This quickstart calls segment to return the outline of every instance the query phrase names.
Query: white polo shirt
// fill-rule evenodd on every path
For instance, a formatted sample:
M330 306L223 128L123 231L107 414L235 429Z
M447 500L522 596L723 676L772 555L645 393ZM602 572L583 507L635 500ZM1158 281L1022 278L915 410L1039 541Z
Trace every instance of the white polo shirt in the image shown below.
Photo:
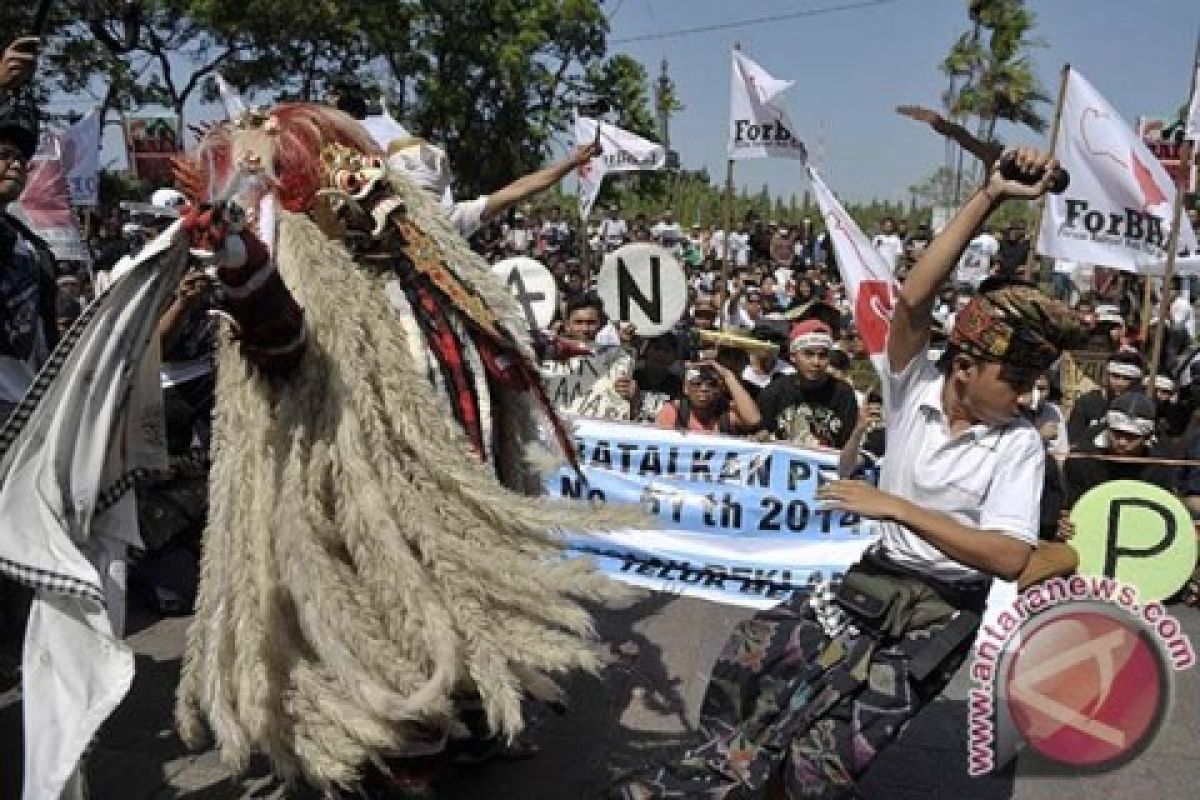
M923 351L900 374L889 374L885 393L886 453L879 481L880 488L934 511L946 513L964 525L1004 533L1036 547L1038 537L1040 501L1044 475L1044 449L1038 431L1021 417L1003 426L975 425L959 434L950 432L941 399L945 379ZM957 580L981 577L984 573L951 558L898 522L880 521L880 544L894 561L942 579Z

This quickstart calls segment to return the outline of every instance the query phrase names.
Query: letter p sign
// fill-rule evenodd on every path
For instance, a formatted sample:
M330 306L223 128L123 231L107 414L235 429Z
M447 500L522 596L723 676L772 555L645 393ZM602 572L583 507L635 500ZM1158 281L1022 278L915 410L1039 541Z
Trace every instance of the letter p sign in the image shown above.
M1120 480L1103 484L1086 493L1070 513L1077 532L1071 543L1079 555L1079 573L1087 575L1103 575L1137 587L1142 600L1161 600L1171 596L1184 586L1196 565L1197 544L1190 513L1178 497L1156 486L1138 481Z

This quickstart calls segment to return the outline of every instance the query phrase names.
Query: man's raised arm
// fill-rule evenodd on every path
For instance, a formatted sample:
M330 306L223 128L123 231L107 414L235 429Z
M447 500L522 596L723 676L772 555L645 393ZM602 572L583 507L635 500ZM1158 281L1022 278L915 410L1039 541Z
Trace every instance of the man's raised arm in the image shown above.
M905 279L898 293L888 339L887 350L890 369L895 373L902 371L927 346L933 321L932 312L938 289L951 273L972 237L993 210L1004 200L1012 198L1033 199L1044 193L1058 164L1050 155L1031 148L1015 148L1011 153L1017 167L1030 183L1006 180L999 175L998 169L994 164L985 186L971 196L945 229L934 239Z

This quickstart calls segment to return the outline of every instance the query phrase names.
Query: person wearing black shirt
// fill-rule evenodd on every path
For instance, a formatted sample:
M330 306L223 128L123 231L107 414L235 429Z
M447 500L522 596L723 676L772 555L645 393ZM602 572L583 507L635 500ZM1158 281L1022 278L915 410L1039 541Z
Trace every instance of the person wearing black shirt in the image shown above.
M1106 455L1132 457L1167 458L1171 455L1165 446L1155 440L1156 411L1153 402L1140 391L1132 391L1121 395L1112 402L1103 422L1092 427L1077 448L1080 453L1102 456ZM1113 480L1138 480L1175 492L1180 486L1181 472L1177 466L1142 462L1125 462L1083 457L1070 459L1066 462L1065 477L1068 510L1092 488Z
M668 332L645 342L633 374L638 390L638 395L631 419L636 422L653 422L664 405L671 400L681 398L683 394L682 365L679 359L679 338L673 333Z
M1026 236L1024 223L1011 223L1006 230L1004 238L1000 241L997 256L997 263L996 276L1009 279L1018 277L1029 257L1030 244Z
M858 404L854 391L847 383L837 380L828 374L829 355L833 342L831 328L819 320L806 320L793 327L790 338L790 359L798 372L775 380L760 395L758 401L763 421L763 430L775 439L801 445L840 448L847 442L858 417Z
M1144 373L1144 361L1137 352L1121 351L1114 354L1106 366L1104 387L1087 392L1077 398L1067 422L1068 439L1072 447L1080 445L1090 429L1103 422L1110 405L1116 397L1140 386Z

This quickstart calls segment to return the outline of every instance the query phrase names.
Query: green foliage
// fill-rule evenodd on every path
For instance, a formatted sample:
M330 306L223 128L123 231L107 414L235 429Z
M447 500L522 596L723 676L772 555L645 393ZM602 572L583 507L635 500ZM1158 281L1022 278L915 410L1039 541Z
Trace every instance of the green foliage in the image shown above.
M973 23L973 29L960 35L941 65L942 71L952 79L952 86L944 98L948 110L955 116L977 118L979 135L986 139L993 139L997 122L1003 120L1026 126L1039 133L1044 131L1047 123L1039 108L1051 100L1036 75L1026 50L1039 43L1028 37L1035 23L1035 16L1025 5L1023 0L968 0L968 12Z

